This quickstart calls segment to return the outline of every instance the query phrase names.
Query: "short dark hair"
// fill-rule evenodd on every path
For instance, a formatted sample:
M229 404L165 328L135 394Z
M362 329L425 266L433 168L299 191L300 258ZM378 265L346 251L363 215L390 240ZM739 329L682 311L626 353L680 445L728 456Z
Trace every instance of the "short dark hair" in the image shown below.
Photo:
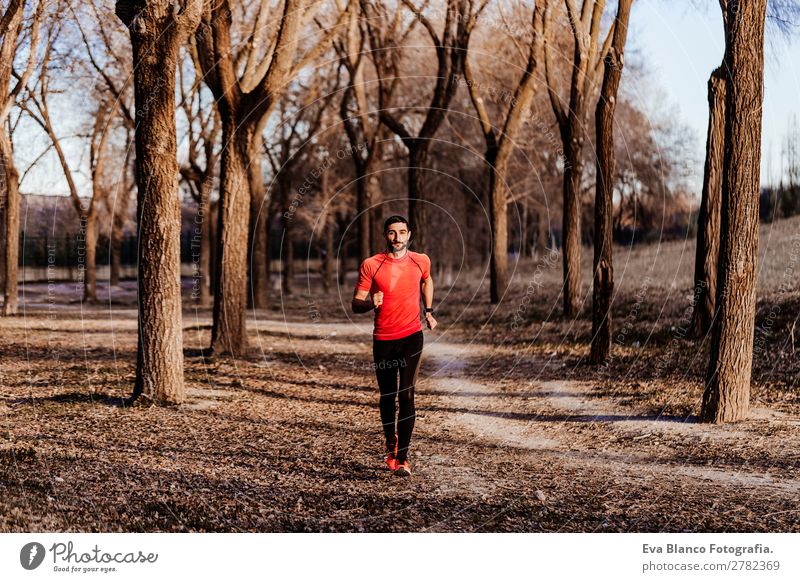
M388 232L388 229L391 224L398 223L405 223L409 231L410 227L408 220L404 217L400 215L393 215L386 219L384 226L384 233Z

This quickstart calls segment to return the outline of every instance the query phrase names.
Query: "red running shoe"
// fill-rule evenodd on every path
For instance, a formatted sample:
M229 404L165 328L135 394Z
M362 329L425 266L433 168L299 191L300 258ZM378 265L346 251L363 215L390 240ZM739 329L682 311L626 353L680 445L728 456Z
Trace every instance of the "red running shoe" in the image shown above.
M411 468L410 464L407 459L405 462L396 464L398 465L394 472L395 475L406 477L411 475Z
M397 456L398 450L397 437L395 434L395 445L393 450L387 450L387 456L386 461L387 465L391 471L395 471L398 467Z

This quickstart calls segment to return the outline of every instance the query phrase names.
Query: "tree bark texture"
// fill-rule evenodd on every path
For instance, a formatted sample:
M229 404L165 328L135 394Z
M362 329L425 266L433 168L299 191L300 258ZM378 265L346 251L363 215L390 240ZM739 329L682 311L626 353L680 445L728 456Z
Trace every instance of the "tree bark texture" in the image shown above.
M697 338L705 337L710 330L715 306L719 247L722 191L722 180L725 128L725 88L724 67L719 67L709 77L708 88L709 116L702 196L697 228L694 285L694 306L692 324L692 335Z
M727 26L725 63L728 73L726 81L726 116L722 195L720 248L716 305L717 311L713 326L711 353L701 413L702 421L717 423L744 420L748 416L755 322L759 213L759 195L764 56L763 48L766 0L729 0L727 7Z
M624 64L624 52L632 0L620 0L612 44L605 58L605 71L600 96L595 114L597 153L597 172L594 217L593 300L591 362L596 365L605 362L611 351L612 323L611 303L614 289L612 239L613 190L616 160L615 156L613 126L618 91Z
M134 91L137 121L135 138L136 144L136 170L138 189L137 215L139 231L138 300L139 322L139 339L134 397L144 395L161 404L180 404L186 398L184 385L180 269L180 240L181 218L179 195L175 113L175 75L180 44L196 25L199 19L202 0L190 0L178 11L169 0L153 1L136 0L116 3L116 14L130 30L134 63Z

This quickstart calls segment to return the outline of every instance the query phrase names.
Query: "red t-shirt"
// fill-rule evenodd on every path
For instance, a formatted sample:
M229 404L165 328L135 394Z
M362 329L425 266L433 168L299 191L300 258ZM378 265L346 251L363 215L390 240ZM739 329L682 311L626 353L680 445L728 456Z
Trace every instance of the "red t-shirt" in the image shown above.
M425 254L408 251L402 258L396 259L386 253L381 253L368 258L361 264L359 277L356 289L369 291L371 295L381 290L384 294L382 304L375 312L373 338L379 340L400 339L421 330L420 291L420 282L430 276L430 258Z

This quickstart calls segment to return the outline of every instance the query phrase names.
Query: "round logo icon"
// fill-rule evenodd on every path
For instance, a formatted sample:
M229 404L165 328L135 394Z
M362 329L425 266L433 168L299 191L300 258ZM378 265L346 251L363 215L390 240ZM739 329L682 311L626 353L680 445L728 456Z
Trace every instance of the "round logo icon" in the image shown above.
M23 568L27 570L33 570L40 566L45 557L45 549L43 545L37 542L31 542L24 545L20 553L20 562Z

